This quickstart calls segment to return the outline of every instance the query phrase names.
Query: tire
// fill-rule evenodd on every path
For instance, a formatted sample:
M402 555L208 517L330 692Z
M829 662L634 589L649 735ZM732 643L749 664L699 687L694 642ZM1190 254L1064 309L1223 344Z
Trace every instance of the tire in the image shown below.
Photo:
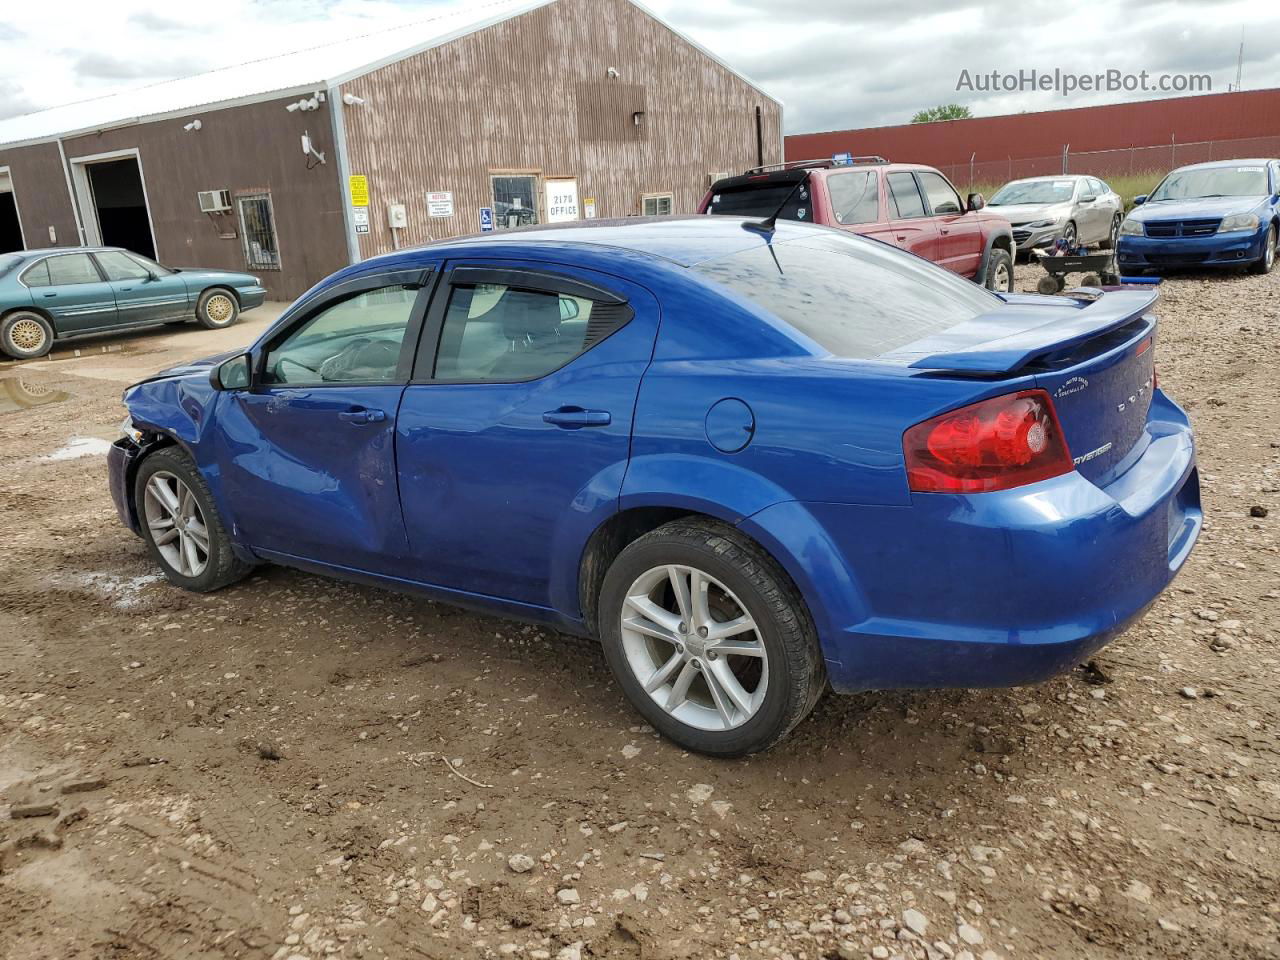
M1067 241L1069 249L1069 253L1073 252L1078 242L1078 234L1076 225L1074 221L1068 221L1062 232L1062 238Z
M684 748L715 757L736 757L766 749L779 741L810 713L826 688L825 664L805 602L781 568L756 544L731 527L709 521L679 520L662 526L629 544L611 565L602 588L598 617L605 654L613 673L631 703L657 731ZM694 574L707 584L704 615L675 599L674 581L684 582L687 594ZM720 643L732 643L737 653L704 636L705 625L741 621L745 615L751 626L720 638ZM653 620L640 613L636 598L653 614ZM683 697L669 711L657 698L672 704L677 696ZM644 683L660 682L651 695ZM734 683L715 679L727 675ZM687 609L686 620L676 611Z
M1102 281L1099 275L1090 273L1092 274L1086 274L1081 280L1080 285L1084 287L1101 287Z
M221 329L231 326L237 321L240 311L238 300L233 292L225 288L210 288L202 293L197 304L196 317L203 326L210 329Z
M143 538L151 554L171 583L190 591L202 593L214 591L243 578L253 567L236 558L206 482L187 454L177 447L170 446L148 455L138 468L134 488L134 498ZM168 507L152 483L170 490L173 497ZM172 532L176 525L178 536L166 538L164 532ZM175 505L183 520L175 525ZM187 554L188 540L194 548L193 554ZM204 535L197 533L196 520Z
M993 248L988 255L985 286L990 290L1000 293L1009 293L1013 291L1014 275L1013 262L1008 252L998 248Z
M7 355L16 359L34 359L48 354L52 347L55 337L54 329L47 319L35 312L19 310L9 314L0 321L0 348Z
M1058 279L1050 275L1047 275L1039 279L1037 286L1037 292L1046 296L1056 295L1059 292Z
M1274 223L1268 232L1267 238L1264 244L1263 256L1251 267L1252 272L1261 275L1269 274L1273 270L1277 257L1277 250L1280 243L1279 228Z
M1120 214L1116 214L1113 218L1107 238L1100 242L1100 249L1112 250L1116 249L1116 243L1122 218Z

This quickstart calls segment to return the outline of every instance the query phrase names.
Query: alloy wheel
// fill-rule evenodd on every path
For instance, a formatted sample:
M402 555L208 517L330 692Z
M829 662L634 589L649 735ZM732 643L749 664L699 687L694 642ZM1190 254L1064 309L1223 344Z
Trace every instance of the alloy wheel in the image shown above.
M627 664L642 688L664 711L683 723L702 730L725 731L740 727L757 713L764 702L769 680L768 655L756 621L732 591L709 574L692 566L671 564L652 568L638 577L627 592L621 616L622 647Z
M1270 232L1268 239L1264 244L1265 248L1264 256L1266 270L1269 272L1274 266L1277 248L1280 243L1280 235L1277 235L1277 231L1273 228Z
M224 294L214 294L208 298L205 304L205 313L210 322L214 324L222 324L228 322L233 315L234 305L229 297Z
M146 484L144 499L144 516L151 538L165 562L180 575L192 578L200 576L208 566L210 553L209 533L199 504L188 486L174 474L160 470L150 477Z
M23 317L14 322L9 331L9 335L12 345L26 353L40 350L45 345L46 335L44 327L35 320Z
M1062 238L1068 247L1073 249L1076 244L1076 229L1074 223L1068 223L1065 227L1062 234Z
M1013 286L1011 267L1003 261L997 265L994 280L994 290L997 292L1012 292Z

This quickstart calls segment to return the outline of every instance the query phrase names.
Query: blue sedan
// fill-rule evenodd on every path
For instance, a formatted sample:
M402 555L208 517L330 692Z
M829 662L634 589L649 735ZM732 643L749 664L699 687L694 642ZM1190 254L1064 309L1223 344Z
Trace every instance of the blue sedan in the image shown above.
M1135 197L1136 207L1121 224L1117 250L1120 269L1128 273L1192 267L1245 267L1263 275L1274 269L1280 238L1280 159L1252 159L1208 162L1184 167L1169 173L1149 196Z
M0 352L19 360L45 356L56 340L160 323L178 323L193 319L212 329L231 326L242 311L261 305L267 293L255 276L219 270L169 268L130 251L110 247L74 248L60 247L0 254Z
M877 242L815 226L703 217L621 221L485 235L388 255L342 270L303 296L250 349L165 371L127 390L128 418L110 456L110 489L123 522L140 535L170 581L193 591L217 590L264 561L401 590L599 638L622 691L651 725L687 748L727 757L771 746L807 715L825 690L1012 685L1047 679L1088 657L1140 617L1186 561L1202 525L1196 464L1189 419L1155 384L1153 293L1121 290L1089 300L993 294L925 261Z

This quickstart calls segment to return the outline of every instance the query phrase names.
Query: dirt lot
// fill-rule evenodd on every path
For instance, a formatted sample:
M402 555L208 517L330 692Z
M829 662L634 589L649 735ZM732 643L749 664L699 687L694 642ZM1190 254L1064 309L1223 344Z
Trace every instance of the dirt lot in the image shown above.
M679 752L637 722L592 644L395 595L269 567L218 595L192 596L170 588L115 517L105 486L100 442L115 438L121 387L156 367L250 338L261 317L223 334L167 330L109 342L120 350L0 368L0 493L4 522L0 596L0 952L6 958L634 957L1225 958L1280 957L1280 747L1276 690L1280 650L1280 271L1270 277L1183 277L1165 284L1159 379L1196 420L1208 521L1199 547L1178 582L1144 620L1085 669L1036 688L829 697L780 749L745 762L717 762ZM31 802L56 805L56 816L9 819Z

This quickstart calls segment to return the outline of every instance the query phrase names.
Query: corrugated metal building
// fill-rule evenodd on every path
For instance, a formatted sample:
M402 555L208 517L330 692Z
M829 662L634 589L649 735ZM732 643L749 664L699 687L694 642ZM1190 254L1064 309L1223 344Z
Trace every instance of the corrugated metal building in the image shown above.
M467 6L417 24L123 93L0 121L0 249L105 243L126 246L170 264L247 269L261 276L272 297L289 299L348 262L404 246L478 230L568 219L693 212L712 175L782 158L782 105L724 63L630 0L527 0Z
M894 160L927 163L954 173L960 183L972 163L977 180L1060 173L1064 151L1071 171L1101 176L1166 168L1187 163L1280 153L1280 88L1122 103L959 120L792 135L786 138L787 160L819 158L842 152L882 155Z

